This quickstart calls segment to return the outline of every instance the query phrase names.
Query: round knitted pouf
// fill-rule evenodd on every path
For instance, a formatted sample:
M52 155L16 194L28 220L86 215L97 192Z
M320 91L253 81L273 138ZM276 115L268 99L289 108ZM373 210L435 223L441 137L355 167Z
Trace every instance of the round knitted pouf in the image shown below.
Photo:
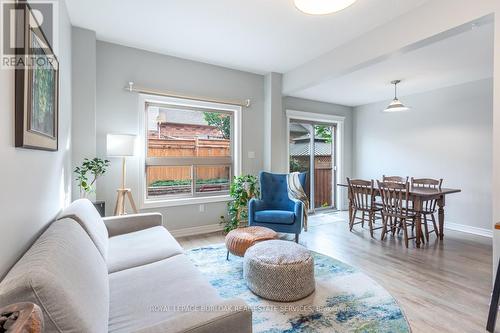
M243 257L248 248L261 241L274 239L277 238L277 233L269 228L257 226L252 226L248 227L244 227L235 229L231 231L226 235L225 240L226 248L228 249L228 253L238 256Z
M312 256L306 248L291 241L273 240L257 243L247 250L244 256L244 263L243 270L244 278L249 289L257 295L270 300L285 302L295 301L303 298L309 295L315 290L314 269L314 261Z

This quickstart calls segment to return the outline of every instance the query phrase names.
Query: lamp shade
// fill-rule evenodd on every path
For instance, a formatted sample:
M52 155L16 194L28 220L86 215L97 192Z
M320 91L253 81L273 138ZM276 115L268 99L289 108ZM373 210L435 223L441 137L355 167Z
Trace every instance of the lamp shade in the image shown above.
M410 109L410 108L404 105L399 99L396 98L382 111L387 112L400 112L409 111Z
M358 0L294 0L294 3L297 9L307 14L317 15L321 15L328 14L340 11L354 4Z
M135 152L135 142L136 136L129 134L107 134L107 156L121 156L119 157L128 156L133 156Z

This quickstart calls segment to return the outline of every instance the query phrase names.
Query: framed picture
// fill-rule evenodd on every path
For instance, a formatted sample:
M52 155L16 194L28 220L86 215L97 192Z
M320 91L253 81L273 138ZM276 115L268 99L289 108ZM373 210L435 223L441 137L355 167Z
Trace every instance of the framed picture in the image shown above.
M24 39L23 48L18 49L18 59L24 59L24 63L17 65L15 72L15 147L54 151L58 151L58 135L59 63L53 52L52 48L38 24L30 6L26 3L20 3L18 8L23 10L23 19L16 23L16 35Z

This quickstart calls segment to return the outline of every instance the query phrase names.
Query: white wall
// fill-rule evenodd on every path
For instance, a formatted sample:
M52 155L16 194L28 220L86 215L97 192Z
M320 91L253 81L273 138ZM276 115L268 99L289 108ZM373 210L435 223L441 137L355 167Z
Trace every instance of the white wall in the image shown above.
M421 177L444 178L444 187L462 188L462 193L451 195L447 198L446 221L491 230L492 153L493 81L488 79L401 98L404 103L412 107L411 112L397 113L385 113L381 112L389 102L371 104L355 108L354 125L354 175L359 178L380 179L382 174Z
M3 176L0 194L0 209L2 213L0 219L0 279L6 274L8 270L30 246L34 240L56 216L63 207L70 202L71 190L71 51L71 28L64 2L60 1L59 10L59 40L54 41L54 51L58 58L60 65L59 136L59 148L58 152L52 152L18 149L14 147L14 71L0 69L0 152L1 160L0 169Z

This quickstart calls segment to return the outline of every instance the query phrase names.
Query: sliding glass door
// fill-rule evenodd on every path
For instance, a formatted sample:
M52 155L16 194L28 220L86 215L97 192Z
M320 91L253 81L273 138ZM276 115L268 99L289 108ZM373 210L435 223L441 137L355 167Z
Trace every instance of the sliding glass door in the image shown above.
M331 124L325 124L291 119L289 129L289 166L290 172L307 172L307 182L305 191L309 198L310 202L311 210L326 209L335 208L335 200L334 194L335 184L335 148L336 127Z

